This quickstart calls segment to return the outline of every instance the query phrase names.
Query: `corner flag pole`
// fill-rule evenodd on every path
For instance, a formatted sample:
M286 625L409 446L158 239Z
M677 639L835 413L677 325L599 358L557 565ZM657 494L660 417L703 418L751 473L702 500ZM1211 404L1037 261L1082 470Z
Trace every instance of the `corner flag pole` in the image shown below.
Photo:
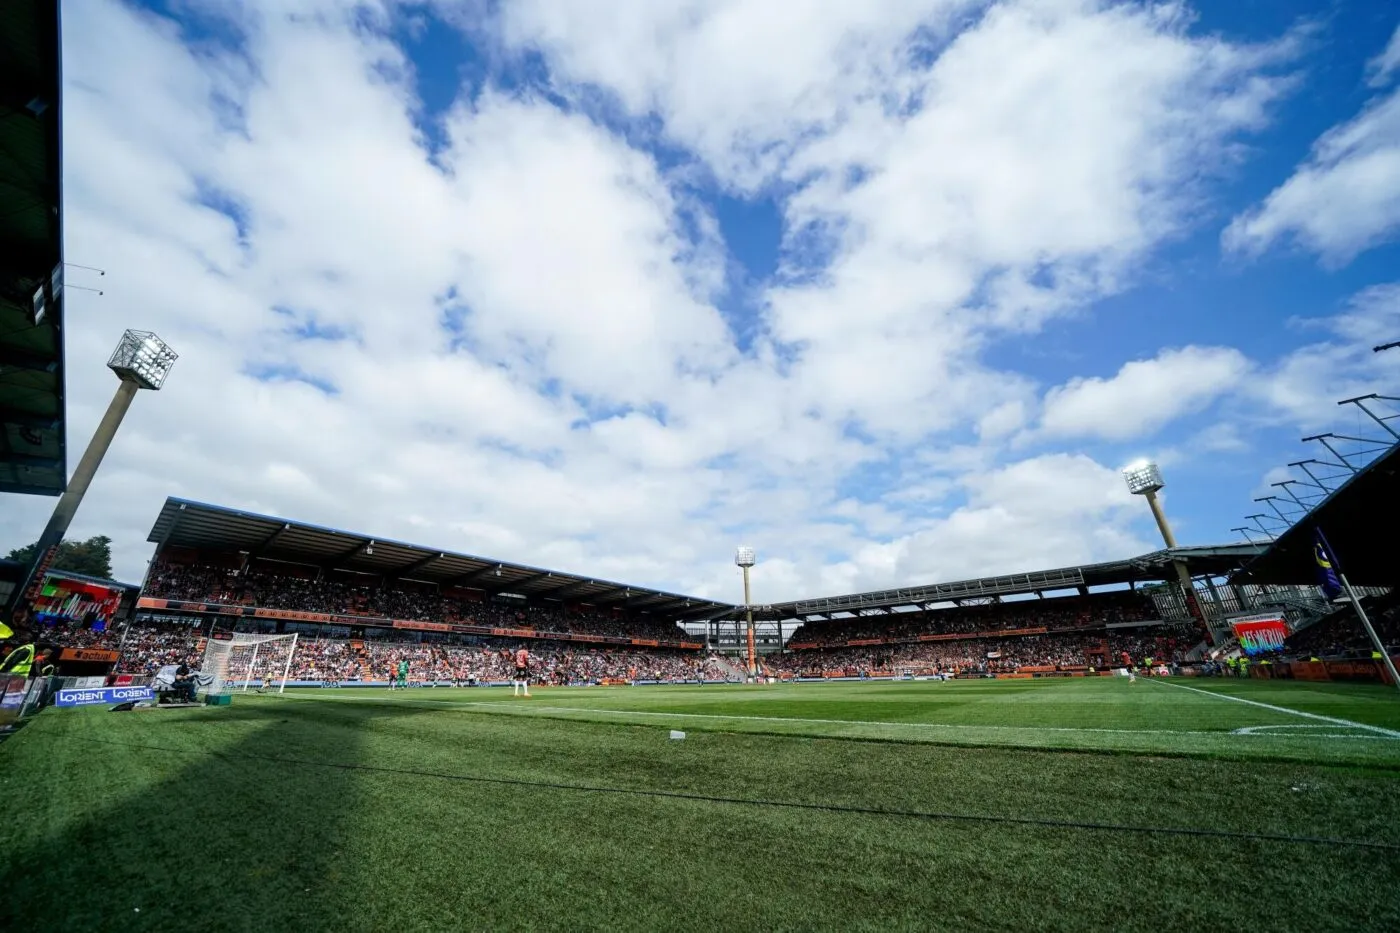
M1313 526L1313 554L1319 576L1319 585L1325 597L1331 601L1344 594L1353 607L1375 650L1380 656L1394 686L1400 690L1400 677L1390 656L1371 623L1359 599L1340 565L1337 555L1328 541L1320 526Z
M1370 621L1360 601L1344 573L1339 573L1339 577L1348 599L1352 604L1376 651L1380 653L1384 665L1395 687L1400 690L1400 678L1393 661Z

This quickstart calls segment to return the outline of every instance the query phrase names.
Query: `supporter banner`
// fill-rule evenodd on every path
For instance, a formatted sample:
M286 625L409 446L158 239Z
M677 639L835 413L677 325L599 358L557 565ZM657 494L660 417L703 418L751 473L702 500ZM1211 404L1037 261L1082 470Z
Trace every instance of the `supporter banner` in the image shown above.
M398 629L443 632L453 632L453 626L449 624L410 620L393 620L392 627Z
M311 612L255 608L252 613L253 617L292 621L297 621L323 623L330 623L333 619L327 614Z
M131 701L143 701L155 698L152 689L147 686L127 686L90 689L61 690L57 692L55 702L57 706L64 707L105 704L114 704Z
M137 609L151 609L229 615L253 615L257 612L252 607L240 606L233 606L217 603L194 602L140 597L137 602Z
M115 663L119 660L119 652L110 650L85 648L63 648L59 655L59 661Z
M1289 628L1285 620L1276 616L1265 615L1230 619L1231 627L1245 653L1250 656L1281 650L1289 633Z

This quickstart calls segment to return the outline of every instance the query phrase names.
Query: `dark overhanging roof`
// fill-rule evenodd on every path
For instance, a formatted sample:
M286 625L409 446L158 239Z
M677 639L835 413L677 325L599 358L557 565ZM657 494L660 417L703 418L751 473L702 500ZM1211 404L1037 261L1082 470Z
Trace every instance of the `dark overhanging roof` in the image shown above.
M1318 581L1313 551L1314 530L1320 527L1330 543L1343 572L1354 585L1385 587L1400 586L1400 562L1396 559L1397 541L1400 537L1400 443L1357 471L1270 544L1265 552L1238 574L1238 583L1315 585Z
M866 610L881 611L923 607L958 599L1031 594L1084 587L1167 581L1175 577L1174 562L1183 561L1193 576L1223 577L1232 574L1263 551L1263 545L1248 544L1211 545L1165 549L1128 559L1035 572L1005 575L832 597L798 600L755 607L755 615L768 619L802 619L828 616L833 613L858 614Z
M655 615L678 621L710 618L735 611L731 604L502 561L431 548L172 497L167 499L147 539L159 546L245 552L257 558L443 585L468 587L492 593L513 593L533 599L556 600Z
M0 492L59 495L67 483L63 339L60 105L60 37L58 0L8 0L0 5Z

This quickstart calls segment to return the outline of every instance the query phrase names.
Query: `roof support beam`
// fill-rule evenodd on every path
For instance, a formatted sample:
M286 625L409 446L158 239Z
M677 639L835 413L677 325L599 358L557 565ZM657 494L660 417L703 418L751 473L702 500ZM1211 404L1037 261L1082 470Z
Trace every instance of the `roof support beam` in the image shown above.
M716 619L727 610L722 606L710 604L699 608L693 608L677 617L677 621L685 622Z
M436 561L445 557L445 553L440 552L428 556L412 563L394 572L393 576L400 579L422 570Z
M539 595L553 599L555 599L586 589L591 586L595 585L595 581L590 579L585 580L581 579L566 582Z
M266 537L250 551L250 556L255 557L259 557L269 548L279 540L282 535L291 530L292 526L290 523L283 523L279 528Z
M549 578L553 576L553 572L544 571L508 582L503 582L500 586L496 588L498 592L512 592L517 591L522 587L543 579ZM529 595L522 592L521 595Z
M619 594L615 592L611 594L606 594L600 598L592 600L592 604L596 607L607 606L611 606L615 604L625 604L630 602L633 597L631 593L630 588L626 588Z
M446 586L453 587L464 586L494 573L498 575L503 566L501 563L495 563L481 568L446 582Z
M371 552L376 540L366 538L350 549L332 557L324 562L323 566L329 568L336 568L348 561Z

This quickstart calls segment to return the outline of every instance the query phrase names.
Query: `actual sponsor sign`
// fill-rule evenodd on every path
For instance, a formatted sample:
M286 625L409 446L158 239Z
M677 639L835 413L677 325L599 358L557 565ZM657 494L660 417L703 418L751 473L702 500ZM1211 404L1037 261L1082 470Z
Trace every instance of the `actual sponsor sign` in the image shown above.
M113 650L86 648L63 648L58 656L60 661L115 663L119 660L119 653Z
M143 701L155 699L151 688L147 686L125 686L121 687L107 687L95 689L67 689L58 691L54 702L59 707L107 704L114 704L132 701Z

